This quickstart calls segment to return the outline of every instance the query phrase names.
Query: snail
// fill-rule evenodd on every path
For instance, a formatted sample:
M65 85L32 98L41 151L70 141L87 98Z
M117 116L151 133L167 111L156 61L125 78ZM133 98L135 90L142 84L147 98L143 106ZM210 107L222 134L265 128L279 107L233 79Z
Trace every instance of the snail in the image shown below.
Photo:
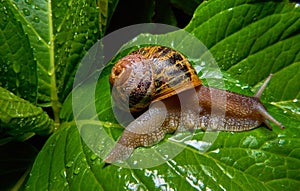
M201 81L198 77L196 72L187 59L179 52L170 48L161 46L147 46L139 49L129 54L118 61L112 69L110 81L113 103L122 109L128 110L132 113L145 111L127 126L121 136L118 140L116 145L104 159L104 163L112 163L116 161L125 160L131 155L135 148L142 146L150 146L162 140L167 133L172 133L182 126L188 129L197 129L225 131L245 131L253 129L263 123L270 129L272 129L269 120L282 129L285 129L283 125L271 116L263 105L260 100L260 96L270 80L272 75L267 78L254 96L251 97L228 91L209 87L202 85ZM225 99L225 105L222 99Z

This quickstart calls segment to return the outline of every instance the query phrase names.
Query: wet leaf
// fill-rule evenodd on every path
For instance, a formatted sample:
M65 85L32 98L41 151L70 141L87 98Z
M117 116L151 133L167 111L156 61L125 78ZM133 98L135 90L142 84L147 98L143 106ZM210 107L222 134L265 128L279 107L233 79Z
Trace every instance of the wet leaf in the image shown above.
M111 165L105 167L102 161L96 154L105 155L105 149L113 145L102 144L103 137L99 137L97 133L86 135L87 131L97 132L99 129L107 131L109 141L117 139L122 131L115 118L111 105L108 78L111 65L106 66L98 82L87 80L85 86L79 86L74 91L81 100L75 117L80 120L75 122L72 113L74 109L72 102L73 94L69 95L63 106L61 117L64 121L63 128L51 136L37 158L27 184L27 190L44 189L54 190L59 189L70 190L74 189L105 190L300 190L300 157L299 153L300 141L300 123L297 105L290 101L299 98L299 59L300 45L299 25L300 7L286 1L278 1L232 0L226 1L216 0L202 3L195 12L192 20L185 30L193 34L205 44L214 56L224 73L224 79L229 90L248 95L253 94L270 72L275 74L262 97L264 103L272 115L286 126L284 132L275 126L272 131L263 126L254 130L240 133L222 132L204 132L200 130L196 132L191 140L180 139L176 140L168 135L161 143L149 148L139 148L135 151L136 155L141 154L150 149L154 149L165 143L184 149L174 158L166 157L166 163L147 169L133 169L123 168ZM159 36L143 35L136 39L147 41L147 37L160 38L168 40L174 33ZM93 102L88 102L92 94L86 94L96 86L97 93ZM150 157L147 161L136 161L136 164L149 162L156 159ZM91 150L90 143L95 143L96 153ZM94 105L96 115L88 109ZM148 44L153 42L148 38ZM185 39L181 37L183 45Z

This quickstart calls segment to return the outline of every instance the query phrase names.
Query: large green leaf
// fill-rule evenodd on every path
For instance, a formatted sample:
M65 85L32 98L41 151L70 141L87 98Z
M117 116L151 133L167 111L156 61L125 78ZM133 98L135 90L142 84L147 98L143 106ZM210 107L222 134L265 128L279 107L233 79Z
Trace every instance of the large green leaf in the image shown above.
M43 135L47 135L53 132L54 127L59 128L59 116L61 104L72 89L74 75L81 59L85 53L100 37L104 36L105 31L116 5L117 1L111 1L81 0L77 1L57 0L0 0L0 105L0 143L1 145L10 141L15 140L22 141L36 134ZM20 173L26 168L20 169L16 161L13 167L9 161L5 159L3 153L3 157L1 172L9 174L4 166L10 165L10 171ZM55 124L43 109L52 117L54 114ZM18 184L22 184L26 179L25 175ZM38 106L51 107L53 108L42 108ZM32 165L27 163L29 170ZM10 144L2 146L9 148ZM10 147L14 151L15 147Z
M2 83L10 84L14 83L18 85L16 80L21 81L21 79L26 79L21 84L27 81L26 76L29 76L28 81L30 80L31 84L25 84L28 91L33 92L29 95L36 93L38 103L47 106L52 106L57 107L59 101L63 101L66 96L72 90L72 82L78 63L85 53L101 34L99 32L99 13L97 8L96 1L88 0L84 0L71 2L63 1L47 1L41 0L37 1L27 0L14 1L10 0L9 1L1 0L1 9L5 11L1 13L2 36L1 45L1 54L6 56L2 58L2 62L7 65L7 74L5 79L3 79ZM25 50L24 54L27 58L20 54ZM4 47L9 45L9 49ZM15 77L20 75L19 79Z
M36 63L35 63L32 51L27 51L31 49L30 44L26 35L20 23L14 16L13 12L9 6L7 1L1 1L0 8L0 73L1 71L0 80L0 86L5 88L11 91L15 94L34 103L36 102L37 94L37 78Z
M1 9L0 26L0 65L0 70L2 74L0 77L0 86L12 92L16 95L35 104L42 106L51 106L53 111L55 123L57 127L59 124L59 115L61 103L70 92L73 85L73 79L80 60L88 49L96 42L97 38L104 35L104 31L99 32L99 14L105 16L106 20L101 20L101 26L106 26L116 5L115 3L106 1L98 2L91 0L83 0L74 2L60 1L46 1L42 0L34 1L29 0L11 1L7 1L1 0L0 9ZM6 115L11 115L10 111L5 111L6 107L2 107L1 130L8 129L10 131L3 134L11 134L10 132L18 129L25 124L17 123L13 123L9 124L2 118ZM34 111L30 111L28 115L35 114L41 112L41 107ZM30 127L33 133L36 124L31 127L26 124L28 132ZM100 11L95 3L101 3ZM2 102L7 101L8 98L1 98ZM23 120L22 116L18 116L18 120ZM32 105L27 107L34 109ZM18 134L12 133L14 137ZM49 113L53 112L48 108ZM51 132L50 128L47 132ZM22 136L20 132L18 136Z
M94 85L92 81L87 81L85 86L76 88L78 98L82 96L81 109L77 114L82 120L75 123L72 113L72 95L69 96L63 106L61 117L65 121L59 131L52 135L38 156L36 160L26 187L29 190L84 189L95 190L240 190L300 190L300 130L298 103L300 88L299 80L300 24L300 8L289 2L232 0L226 1L217 0L205 2L200 5L196 11L192 20L185 30L191 32L207 46L218 62L219 66L224 70L226 84L228 89L246 94L253 93L270 72L275 74L262 97L264 103L272 115L286 126L284 132L275 126L272 131L263 127L250 131L238 133L220 132L214 142L205 142L204 138L217 134L197 131L191 141L182 140L175 142L171 139L165 138L162 142L167 142L175 146L185 148L182 152L162 165L146 169L131 169L123 168L112 165L105 167L102 161L90 149L81 137L86 130L95 130L102 127L115 139L120 135L121 130L115 120L111 106L108 79L110 65L103 71L96 88L97 94L93 103L87 102L86 92ZM91 116L87 107L95 103L98 116ZM168 40L177 32L156 37ZM153 39L151 35L143 35L137 40ZM148 148L139 148L134 152L142 154ZM89 135L92 142L97 139L97 135ZM100 142L98 147L107 147ZM186 41L182 37L182 45ZM205 150L207 143L209 148ZM157 148L160 144L152 147Z
M35 134L46 135L53 131L54 127L52 118L51 120L45 111L43 111L42 108L38 107L27 101L13 94L7 90L0 87L0 130L1 134L0 145L12 139L17 139L21 140L26 139L31 136Z

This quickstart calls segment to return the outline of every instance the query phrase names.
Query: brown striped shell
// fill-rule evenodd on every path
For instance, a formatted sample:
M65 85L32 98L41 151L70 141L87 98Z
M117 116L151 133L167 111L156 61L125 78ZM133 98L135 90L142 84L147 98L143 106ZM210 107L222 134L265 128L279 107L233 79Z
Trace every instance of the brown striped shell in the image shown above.
M130 112L137 112L142 111L150 105L150 103L167 98L178 93L195 87L201 85L201 81L198 77L196 72L187 59L179 52L167 47L159 46L150 46L141 48L120 59L113 67L110 78L110 83L112 92L112 96L115 103L119 107L124 110L130 110Z

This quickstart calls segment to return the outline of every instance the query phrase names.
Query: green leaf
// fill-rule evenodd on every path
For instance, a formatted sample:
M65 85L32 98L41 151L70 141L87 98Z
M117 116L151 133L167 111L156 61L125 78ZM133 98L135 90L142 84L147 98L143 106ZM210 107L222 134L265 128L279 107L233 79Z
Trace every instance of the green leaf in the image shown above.
M1 71L0 80L0 86L1 86L9 90L15 94L36 104L37 94L37 81L36 64L34 60L32 51L27 51L31 49L30 44L26 35L20 23L14 16L13 11L8 5L10 5L8 1L1 2L0 7L0 73Z
M257 3L255 0L251 1L240 1L230 0L222 3L222 6L218 6L216 1L204 2L196 11L191 23L185 29L199 38L209 49L222 69L227 71L237 78L252 86L261 81L271 73L279 73L286 67L293 64L297 65L299 60L299 48L298 44L299 40L299 27L300 23L299 18L300 10L293 4L288 4L285 2L267 1ZM274 85L271 89L275 90ZM202 15L200 18L198 15Z
M59 98L62 103L63 101L73 88L73 79L76 71L81 59L85 55L87 50L96 42L98 38L105 34L99 32L99 14L96 1L92 0L83 0L71 2L57 0L52 2L53 22L54 43L55 45L54 49L55 59L56 73L55 75Z
M102 35L105 34L106 31L110 22L111 17L115 10L117 6L118 2L118 0L106 1L108 0L98 0L97 3L98 6L100 10L99 13L100 28L100 32Z
M46 135L52 132L54 127L53 121L48 117L47 113L42 110L42 108L35 106L31 103L15 95L7 90L0 87L0 127L1 137L0 144L4 143L11 140L12 138L20 140L26 139L31 136L35 134Z
M96 154L104 155L103 148L112 145L103 144L100 140L105 139L97 134L86 134L87 130L96 131L103 128L110 136L107 140L117 139L122 131L117 123L111 107L108 77L112 65L108 65L102 72L96 87L95 101L89 102L90 94L94 82L92 78L88 79L83 86L79 86L75 89L77 98L82 98L75 117L80 120L75 122L72 113L74 107L71 93L62 107L61 117L64 122L61 129L51 136L37 158L34 165L26 188L30 190L43 189L53 190L60 189L71 190L75 189L104 190L274 190L300 190L300 157L299 153L300 141L300 124L298 108L299 88L299 55L300 49L299 32L299 7L287 2L232 0L225 1L217 0L205 2L200 5L196 11L192 20L185 30L192 33L207 46L224 72L226 87L230 90L245 94L253 93L260 86L262 81L272 72L274 76L263 95L262 100L272 115L286 126L284 132L275 126L272 131L262 126L254 130L240 133L222 132L209 132L197 131L191 140L187 141L183 139L175 141L167 136L161 143L149 148L138 148L133 154L142 154L149 149L157 148L164 143L183 148L182 152L162 165L146 169L129 169L110 165L106 167ZM182 46L188 46L182 37L173 32L165 35L142 35L127 45L133 45L136 41L151 44L159 38L167 41L174 37L182 40ZM97 150L95 154L88 146L90 142L94 142ZM89 108L95 104L97 115L93 115ZM130 50L127 49L114 59L117 59ZM288 55L285 60L281 60L283 55ZM277 26L270 25L281 21ZM217 138L212 143L211 138ZM244 65L251 68L244 69Z
M12 65L14 70L20 70L25 72L20 72L20 76L26 72L30 74L28 66L32 70L34 78L37 74L37 87L33 85L37 90L27 86L33 92L37 92L37 97L38 103L47 106L57 105L58 100L62 102L71 90L74 73L80 60L100 35L99 30L98 9L95 1L89 0L84 0L73 2L71 7L71 2L63 1L45 1L41 0L37 1L28 0L12 1L1 1L2 9L6 10L1 23L8 27L2 29L8 38L7 33L14 29L16 37L11 40L17 40L18 35L23 40L10 45L12 53L17 52L20 47L26 46L26 54L29 55L27 67L22 68L19 65L23 64L21 59L17 60L15 58L11 64L7 58L1 62ZM8 15L9 19L4 20ZM14 28L9 28L9 26L14 26ZM5 49L1 51L5 54Z

